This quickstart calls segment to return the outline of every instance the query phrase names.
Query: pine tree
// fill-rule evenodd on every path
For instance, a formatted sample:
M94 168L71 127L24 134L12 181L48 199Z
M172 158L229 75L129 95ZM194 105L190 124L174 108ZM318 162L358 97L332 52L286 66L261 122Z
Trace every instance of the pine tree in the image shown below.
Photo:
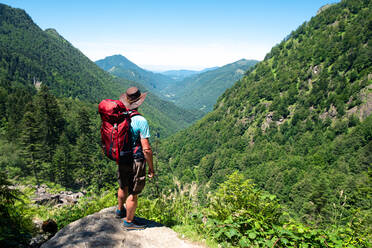
M41 161L41 156L43 147L42 143L42 136L40 127L36 117L34 113L28 110L23 117L22 126L21 143L23 147L22 151L22 155L24 158L28 168L31 170L38 183L39 181L39 177Z
M68 140L66 135L62 133L59 144L57 147L53 157L52 169L55 179L56 182L61 184L65 186L72 186L72 177L73 163L70 152L71 151L71 147Z
M64 128L65 121L62 116L56 99L54 95L50 93L48 87L43 84L35 98L35 105L37 109L37 117L39 120L41 130L42 138L42 143L44 148L44 152L42 158L43 162L51 162L52 160L55 149L59 141L60 136Z
M92 138L92 132L91 128L92 124L88 111L89 110L84 107L83 108L79 110L78 115L77 124L78 122L78 131L80 135L89 136L87 137Z
M8 123L6 132L6 136L8 140L13 141L19 138L20 132L20 128L22 121L23 114L26 112L26 107L32 98L30 92L23 88L16 88L7 96L5 104L6 114L5 116ZM17 82L12 82L16 85L17 85Z
M79 138L77 139L77 143L75 148L74 157L74 161L76 166L75 175L75 180L83 186L87 186L95 174L94 163L94 158L96 151L96 147L94 144L94 137L92 131L91 125L92 125L87 109L83 108L78 112L78 122Z

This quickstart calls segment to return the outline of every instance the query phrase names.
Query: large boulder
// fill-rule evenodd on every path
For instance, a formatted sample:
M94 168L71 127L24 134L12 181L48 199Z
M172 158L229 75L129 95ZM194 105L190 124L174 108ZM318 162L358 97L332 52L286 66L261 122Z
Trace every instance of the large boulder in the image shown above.
M73 248L108 247L112 248L119 247L138 247L147 248L151 247L172 248L197 248L201 246L179 239L174 231L169 228L165 227L158 223L142 219L138 219L149 227L144 230L128 231L122 226L122 220L116 219L114 213L116 207L111 207L73 222L63 228L52 238L41 246L41 248Z

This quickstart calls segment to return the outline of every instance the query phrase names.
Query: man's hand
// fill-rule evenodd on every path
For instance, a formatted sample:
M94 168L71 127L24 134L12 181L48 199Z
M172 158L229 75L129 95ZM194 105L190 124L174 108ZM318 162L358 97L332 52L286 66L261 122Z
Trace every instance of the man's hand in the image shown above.
M148 177L151 179L155 177L155 175L154 171L149 168L148 173Z

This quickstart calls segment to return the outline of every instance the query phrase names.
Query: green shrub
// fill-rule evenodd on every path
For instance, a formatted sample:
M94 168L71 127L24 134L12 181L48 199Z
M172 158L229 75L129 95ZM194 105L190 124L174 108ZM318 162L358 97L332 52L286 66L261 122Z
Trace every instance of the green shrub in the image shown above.
M202 218L195 219L193 224L198 232L206 238L213 240L225 247L339 247L369 247L371 238L367 230L361 230L360 227L365 226L363 219L370 219L370 213L366 213L362 216L356 216L355 219L346 226L332 226L325 230L309 227L289 218L287 213L283 209L277 201L275 196L263 191L256 189L250 180L245 180L243 175L238 172L234 172L226 182L222 183L214 194L210 194L210 200L208 206L202 209L203 216L197 216Z
M22 194L19 190L10 188L11 184L7 179L5 174L2 171L0 174L0 247L18 247L22 245L26 245L30 239L34 228L32 222L31 217L29 214L29 207L21 200Z
M193 223L193 217L198 211L197 193L198 189L195 183L192 184L182 185L177 181L175 181L176 188L167 195L163 194L157 198L152 200L143 197L139 197L139 202L138 207L136 211L136 215L145 218L161 223L167 226L172 226L181 224L185 225Z
M108 207L114 206L117 202L116 194L116 190L112 188L113 189L103 190L99 193L89 193L79 200L78 204L63 207L55 211L51 212L48 218L54 219L58 225L58 229L60 229L72 222L79 219Z

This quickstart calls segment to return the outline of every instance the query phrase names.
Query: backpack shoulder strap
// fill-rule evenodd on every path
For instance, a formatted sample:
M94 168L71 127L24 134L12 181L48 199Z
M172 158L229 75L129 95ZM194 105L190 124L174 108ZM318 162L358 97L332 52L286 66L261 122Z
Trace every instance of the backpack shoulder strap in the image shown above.
M130 110L129 113L130 118L135 117L133 116L141 115L137 110Z

